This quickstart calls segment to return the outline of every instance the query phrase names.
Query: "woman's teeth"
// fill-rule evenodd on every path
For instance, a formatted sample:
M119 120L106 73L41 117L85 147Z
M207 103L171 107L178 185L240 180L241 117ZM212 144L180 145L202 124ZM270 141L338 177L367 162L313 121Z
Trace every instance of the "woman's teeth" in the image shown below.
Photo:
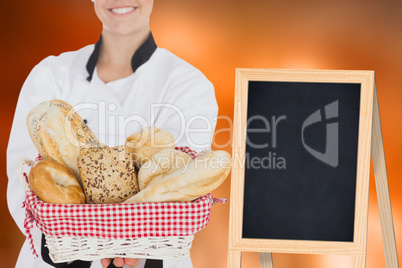
M136 8L132 7L124 7L122 8L113 8L110 10L114 13L119 14L124 14L132 11Z

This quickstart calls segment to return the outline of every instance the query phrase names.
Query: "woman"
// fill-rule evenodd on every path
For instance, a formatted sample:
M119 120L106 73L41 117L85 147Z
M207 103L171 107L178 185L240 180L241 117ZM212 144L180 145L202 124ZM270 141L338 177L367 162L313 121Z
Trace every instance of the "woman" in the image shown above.
M24 84L18 101L7 151L7 171L9 179L7 196L10 212L23 232L24 212L21 206L24 199L24 194L16 174L16 166L20 158L24 156L35 158L37 152L29 136L25 123L27 112L41 102L51 99L61 99L71 104L102 142L110 146L124 144L126 136L140 130L147 125L151 125L168 130L174 134L177 146L188 146L197 151L209 148L215 127L218 108L216 103L213 86L198 70L166 50L157 47L150 30L149 19L153 6L153 0L93 0L96 14L103 25L101 37L96 44L87 46L77 51L64 53L56 57L48 57L38 64L31 72ZM50 263L45 247L42 247L42 258L33 259L28 243L24 242L16 267L107 267L112 262L108 258L91 263L53 264L49 266L46 261ZM113 264L118 267L149 267L152 261L116 258ZM177 260L163 260L163 267L192 268L191 259ZM37 230L33 234L37 252L41 247L41 233Z

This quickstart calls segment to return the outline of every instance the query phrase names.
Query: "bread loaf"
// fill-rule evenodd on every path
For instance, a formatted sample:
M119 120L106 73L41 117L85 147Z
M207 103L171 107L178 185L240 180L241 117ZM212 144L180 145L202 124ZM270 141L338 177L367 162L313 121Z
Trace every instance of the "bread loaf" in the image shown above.
M137 166L140 166L150 159L151 156L157 153L163 149L168 148L174 149L175 145L175 141L173 135L168 131L153 127L145 127L142 131L134 133L127 138L125 143L127 152L130 153Z
M78 114L74 110L70 104L60 100L50 100L42 103L33 108L28 114L27 119L28 130L32 140L36 148L43 159L50 159L62 164L74 170L78 176L77 159L81 148L86 148L104 146L96 137Z
M81 150L77 161L80 174L87 203L120 203L138 192L138 184L134 166L131 157L125 153L124 145L112 148L105 147L103 148L85 148Z
M42 200L49 203L64 204L78 204L85 203L85 196L77 178L73 170L53 160L40 160L31 168L28 176L30 187L35 194Z
M157 182L175 171L187 165L192 159L189 155L183 152L173 149L164 149L159 152L153 155L148 161L143 164L139 170L138 175L139 190L143 190L148 186L152 184Z
M231 164L231 159L230 154L225 151L212 151L195 159L185 166L179 169L162 179L154 183L149 185L143 190L132 197L125 201L125 203L158 202L181 201L191 201L210 192L219 186L226 178L230 172Z

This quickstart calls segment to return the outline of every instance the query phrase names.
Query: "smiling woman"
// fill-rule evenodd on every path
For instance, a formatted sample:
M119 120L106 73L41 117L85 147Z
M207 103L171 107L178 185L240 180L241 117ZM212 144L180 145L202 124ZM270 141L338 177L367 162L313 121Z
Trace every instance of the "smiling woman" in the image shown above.
M103 25L103 33L107 32L111 34L117 34L125 36L141 33L145 33L149 31L149 18L152 11L153 4L153 0L118 1L112 0L93 0L96 14Z
M187 146L196 151L201 151L210 148L218 110L213 86L200 71L167 50L157 46L150 29L149 20L153 6L153 0L93 0L95 12L103 27L99 41L95 44L86 46L76 51L63 53L56 57L48 57L41 61L31 72L24 84L19 97L12 127L7 154L7 170L9 179L8 190L8 201L11 214L22 230L24 210L20 207L25 197L16 175L16 167L19 159L24 155L34 159L37 152L28 135L25 124L28 112L37 105L49 99L60 99L72 105L97 137L105 144L109 146L123 145L127 135L137 132L148 125L167 130L173 134L176 146ZM79 262L55 264L50 260L46 247L42 243L41 258L34 260L31 256L29 244L25 241L16 267L48 267L47 263L55 267L136 267L141 268L149 266L151 262L146 260L115 258L112 265L110 258L92 262ZM181 260L163 260L164 267L192 268L191 259L188 257ZM124 124L125 129L121 130L116 122L115 118L129 119L130 124ZM108 107L104 117L98 117L101 107ZM33 236L39 244L41 235L37 229ZM187 122L191 122L191 129L186 128ZM91 106L95 109L77 109ZM204 117L203 121L191 119ZM153 267L162 267L162 260L158 265ZM206 132L205 125L210 126Z
M103 40L97 64L97 71L99 76L105 83L125 77L133 73L131 66L131 57L139 47L148 37L150 32L149 19L153 5L153 0L129 1L93 0L95 12L98 18L102 23L103 27L102 36Z

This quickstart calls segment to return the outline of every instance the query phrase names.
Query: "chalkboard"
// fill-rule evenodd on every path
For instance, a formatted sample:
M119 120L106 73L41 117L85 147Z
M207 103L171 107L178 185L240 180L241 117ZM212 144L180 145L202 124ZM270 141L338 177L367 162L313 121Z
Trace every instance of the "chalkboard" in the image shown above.
M326 83L250 81L248 86L247 125L243 221L242 238L342 241L353 241L357 159L360 101L360 84L352 83Z
M356 264L363 264L366 250L371 143L375 81L373 71L304 70L262 69L237 69L233 130L229 234L229 267L239 267L241 251L252 251L274 253L352 254L356 256Z

